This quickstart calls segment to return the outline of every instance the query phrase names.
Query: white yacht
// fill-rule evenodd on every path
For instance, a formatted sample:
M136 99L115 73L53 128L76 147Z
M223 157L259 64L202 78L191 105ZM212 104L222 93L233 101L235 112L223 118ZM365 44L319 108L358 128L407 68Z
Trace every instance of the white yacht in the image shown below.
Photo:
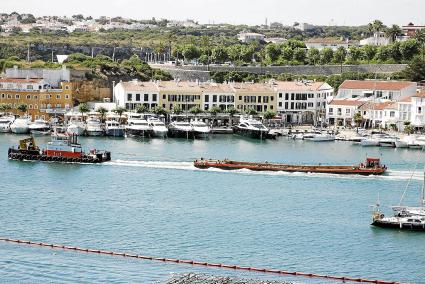
M15 119L16 118L12 115L5 115L0 117L0 133L8 133L11 131L10 126L13 122Z
M322 142L335 141L335 135L333 135L326 133L322 133L318 132L320 133L315 133L310 137L305 138L303 139L315 142Z
M260 139L264 139L268 138L269 134L269 129L264 126L260 121L253 119L251 115L249 118L245 118L241 117L238 125L234 127L234 133L254 138Z
M25 117L20 117L14 120L14 121L10 126L12 133L19 134L26 134L30 132L29 126L31 122L31 117L27 116L23 116Z
M104 134L104 130L102 126L102 124L99 118L95 116L91 116L87 119L86 132L88 136L103 136Z
M148 122L148 121L143 118L142 114L133 113L129 113L128 116L126 130L127 134L131 136L151 137L153 132L151 127Z
M209 135L211 131L209 126L205 123L204 122L197 119L193 120L191 120L190 124L192 127L194 134L196 138L208 138Z
M175 121L171 123L170 123L168 127L169 131L169 135L173 137L192 138L194 137L193 127L191 126L189 122L183 121Z
M71 116L68 122L67 131L68 134L80 136L85 134L86 128L85 124L82 118L82 116L76 115L75 116Z
M166 137L168 132L168 128L165 125L161 120L157 118L152 117L148 119L148 122L153 132L153 136L158 137Z
M107 120L105 123L105 132L106 136L121 137L123 137L125 133L125 129L124 126L120 125L120 124L118 121L114 120Z
M50 135L51 133L50 125L44 120L42 119L37 119L29 125L30 133L35 136Z

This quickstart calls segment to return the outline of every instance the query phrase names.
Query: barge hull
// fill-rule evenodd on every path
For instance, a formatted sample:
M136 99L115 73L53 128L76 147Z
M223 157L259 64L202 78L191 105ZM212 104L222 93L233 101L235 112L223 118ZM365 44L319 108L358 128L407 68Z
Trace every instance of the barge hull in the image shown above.
M106 162L111 160L111 156L109 152L105 152L106 155L104 156L101 154L96 155L96 157L90 156L73 157L55 156L50 156L37 153L30 153L32 152L25 153L21 153L13 149L10 149L8 155L9 160L25 161L23 160L30 161L42 161L51 162L74 163L101 163Z
M419 224L402 224L395 222L385 222L377 220L376 219L371 225L382 228L395 229L403 230L416 231L425 231L425 225Z

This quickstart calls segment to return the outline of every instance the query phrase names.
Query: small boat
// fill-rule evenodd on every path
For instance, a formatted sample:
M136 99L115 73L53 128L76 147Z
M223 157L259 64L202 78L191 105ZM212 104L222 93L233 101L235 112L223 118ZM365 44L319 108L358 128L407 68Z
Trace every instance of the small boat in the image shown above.
M379 140L379 146L382 147L388 147L395 148L396 146L396 142L399 141L395 138L387 137L388 138L383 138Z
M82 119L84 117L76 115L75 116L71 116L71 117L68 122L67 133L71 135L75 135L80 136L84 135L86 131L86 126Z
M30 132L29 126L31 122L31 117L27 116L23 116L25 117L20 117L14 120L14 121L10 126L12 133L19 134L26 134Z
M168 130L168 129L163 122L159 119L154 117L150 117L148 120L149 125L152 129L153 133L153 136L163 138L167 136Z
M192 126L194 134L196 138L208 138L211 131L209 126L205 123L204 122L197 119L190 121L190 125Z
M375 138L365 138L367 139L363 139L360 143L360 145L364 147L379 146L380 144L380 143L379 139Z
M0 117L0 133L7 133L11 132L11 130L10 126L13 122L15 119L16 118L12 115L5 115Z
M111 159L111 153L107 151L101 151L94 149L88 153L84 153L80 144L78 143L76 135L58 134L52 137L52 141L48 143L46 148L42 150L37 146L33 137L20 140L18 148L12 147L8 149L8 158L11 160L17 160L21 161L25 160L34 161L45 161L69 163L100 163L112 160Z
M193 128L190 124L189 122L183 121L175 121L171 123L170 123L168 127L168 130L169 136L173 137L188 138L186 139L193 138L194 138L194 133Z
M312 137L304 138L304 140L306 140L316 142L324 142L335 141L335 136L330 134L324 133L316 133L311 136Z
M114 120L107 120L105 123L105 132L106 136L119 137L123 137L125 134L125 128L121 125L120 125L118 121Z
M39 136L50 135L51 133L50 125L45 121L42 119L38 119L29 125L30 133L34 136Z
M269 134L269 129L264 126L260 121L253 119L251 115L249 118L240 117L240 121L237 126L233 127L234 133L252 138L259 139L264 139L271 138Z
M380 175L385 173L387 169L386 165L381 165L379 158L367 158L365 164L349 166L338 166L316 165L290 165L286 164L264 163L234 161L226 159L224 160L206 160L201 158L201 159L194 161L194 166L201 169L213 168L217 168L225 170L233 170L248 169L254 171L273 171L296 172L316 173L337 174L369 175Z

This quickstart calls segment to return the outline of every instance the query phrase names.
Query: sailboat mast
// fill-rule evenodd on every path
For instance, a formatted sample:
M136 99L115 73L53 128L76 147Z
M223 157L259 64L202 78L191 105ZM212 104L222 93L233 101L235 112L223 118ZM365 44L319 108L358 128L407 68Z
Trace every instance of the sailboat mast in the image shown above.
M424 168L424 179L422 187L422 190L421 203L422 208L424 208L425 204L425 165Z

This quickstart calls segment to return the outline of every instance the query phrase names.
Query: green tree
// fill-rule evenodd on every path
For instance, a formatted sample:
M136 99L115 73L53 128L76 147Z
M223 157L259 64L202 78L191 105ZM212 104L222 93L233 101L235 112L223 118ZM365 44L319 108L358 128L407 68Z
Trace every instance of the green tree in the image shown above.
M212 108L208 110L208 111L212 117L212 125L214 125L217 114L221 112L221 109L219 107L215 106L212 107Z
M403 77L411 81L413 81L417 82L425 80L425 61L417 59L411 62L405 70L401 73Z
M22 114L26 114L27 110L28 110L28 106L25 104L22 103L18 105L17 104L16 109L22 112Z
M402 33L402 31L399 26L394 24L395 25L393 25L385 30L385 34L390 40L393 44L396 41L397 37L401 35Z
M230 118L230 126L233 126L233 119L235 115L236 114L240 112L235 108L232 106L230 107L226 110L226 113L228 113Z
M82 103L78 105L78 110L81 114L83 119L84 122L85 120L85 113L88 113L90 110L89 106L85 103Z
M123 107L118 106L112 111L115 113L119 115L119 123L121 123L121 119L123 114L127 111L127 109Z
M353 119L356 125L357 129L358 132L358 128L361 123L362 123L363 119L363 118L360 112L356 112L353 117Z
M379 46L378 49L376 56L376 59L380 61L380 62L384 62L388 61L391 57L391 51L389 47L385 46Z
M409 39L400 43L400 51L402 56L404 60L410 61L415 55L419 53L421 45L420 44L416 39Z
M388 46L389 52L392 59L396 62L400 62L402 59L402 55L400 49L400 42L394 42L394 43Z
M341 46L337 48L337 49L334 53L334 62L337 63L341 64L345 61L347 53L346 49L343 47Z
M222 45L215 47L212 51L212 58L214 62L218 62L222 63L228 60L228 58L227 49Z
M294 60L302 64L304 64L306 59L306 49L304 48L295 48L294 51Z
M349 59L352 63L356 63L363 58L363 54L362 49L356 46L351 46L349 49Z
M279 57L281 54L281 48L276 44L271 43L271 44L266 45L265 50L265 56L266 62L270 64L276 62Z
M282 53L282 58L287 61L291 61L294 55L294 52L292 48L288 46L284 46L282 49L281 55Z
M152 112L157 115L159 115L157 116L164 115L164 117L167 113L167 112L164 108L160 106L157 106L153 108Z
M422 30L417 30L414 37L422 46L422 59L424 62L425 58L425 29L420 29Z
M320 51L316 48L310 48L307 52L307 60L310 65L315 65L319 63L320 61Z
M327 64L331 63L332 59L333 59L334 53L332 49L330 48L325 48L320 51L320 60L322 64Z
M183 111L179 105L175 105L172 110L173 114L178 115L182 113L183 113Z
M362 47L363 52L365 56L365 59L369 61L368 62L372 61L374 59L377 52L377 47L373 45L366 45Z
M199 114L203 113L203 110L198 107L199 106L195 106L189 109L189 113L193 114L195 117Z
M100 107L96 110L99 114L100 112L100 117L102 122L105 122L106 115L108 112L108 110L107 109L103 107Z
M190 61L199 57L200 55L200 50L195 45L191 44L189 45L187 45L183 48L182 53L185 59Z
M263 115L263 119L266 119L269 124L270 122L270 120L274 118L276 116L276 112L270 110L266 111Z
M254 116L258 114L258 113L255 109L251 108L247 108L245 112L249 115L250 115Z
M143 114L141 113L146 113L150 110L149 109L146 105L140 104L142 105L138 105L135 110L136 110L136 113Z
M374 20L371 25L372 30L374 33L375 40L375 44L378 44L379 34L385 27L381 20Z

